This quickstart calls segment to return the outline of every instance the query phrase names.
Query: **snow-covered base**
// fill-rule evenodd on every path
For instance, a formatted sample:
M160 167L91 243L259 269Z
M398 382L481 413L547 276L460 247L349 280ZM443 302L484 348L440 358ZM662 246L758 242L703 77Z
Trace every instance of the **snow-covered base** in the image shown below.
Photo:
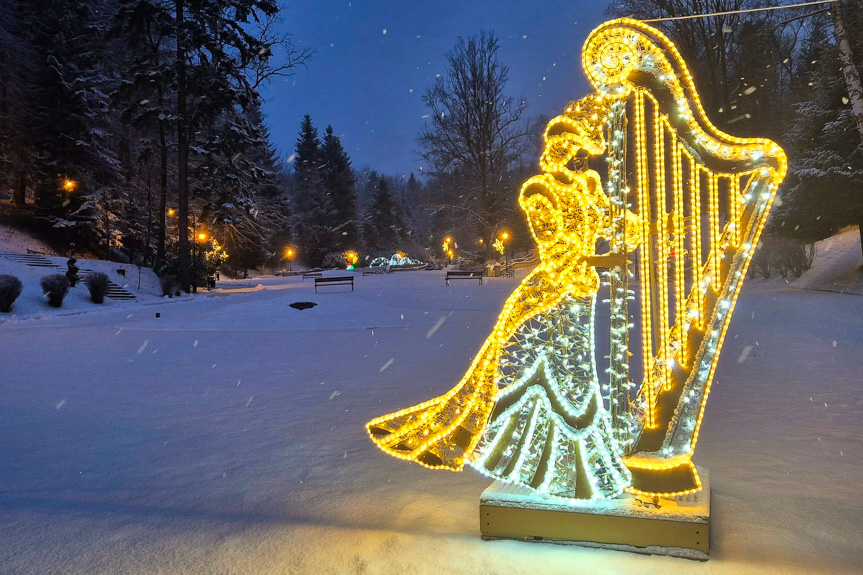
M355 292L334 288L315 294L312 283L295 277L231 283L243 293L140 302L92 313L0 323L0 573L6 575L55 573L74 574L456 574L688 573L761 574L859 573L863 558L863 491L859 486L863 456L863 321L863 298L826 292L810 292L746 282L728 333L694 459L712 472L712 553L708 564L583 548L480 540L476 501L489 481L473 471L437 472L388 457L373 446L363 427L369 419L443 394L459 380L492 327L503 302L521 278L491 278L487 283L444 286L443 271L358 277ZM287 306L296 301L316 301L316 308L299 311Z
M703 489L682 497L643 501L627 493L612 499L582 502L545 497L526 487L496 481L483 492L480 498L480 520L483 539L505 539L558 544L569 544L645 554L681 557L703 561L709 559L710 503L710 480L708 470L698 467ZM668 522L685 525L686 529L673 535L662 528ZM633 539L631 524L636 525L638 541ZM704 536L694 539L694 534L699 531ZM644 536L650 537L649 543L643 540ZM687 544L697 548L687 548Z
M582 513L601 515L694 522L707 522L710 514L710 482L709 471L700 467L696 467L703 486L702 491L674 498L658 498L656 502L641 499L626 493L612 499L580 502L576 500L570 501L555 498L543 497L536 492L523 486L496 481L483 492L480 498L480 504L493 506Z

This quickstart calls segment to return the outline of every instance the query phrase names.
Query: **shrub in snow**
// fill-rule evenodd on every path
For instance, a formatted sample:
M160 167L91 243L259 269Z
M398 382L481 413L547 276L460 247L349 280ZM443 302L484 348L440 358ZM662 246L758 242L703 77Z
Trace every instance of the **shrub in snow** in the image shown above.
M92 272L85 277L84 282L89 290L92 301L97 304L102 304L109 285L109 280L106 274L99 272Z
M0 275L0 312L7 313L11 312L11 307L14 302L22 292L22 283L17 277L9 275Z
M797 239L773 236L762 236L762 240L756 250L751 262L749 272L750 279L760 274L764 279L770 279L773 274L777 272L785 279L790 275L798 279L803 273L811 268L815 254L815 245L806 243Z
M70 285L69 279L65 275L59 274L53 274L41 278L41 286L45 295L48 297L49 305L58 308L62 306L63 300L69 289Z
M173 297L175 294L179 296L179 282L177 277L172 275L167 275L159 277L160 286L162 291L162 296Z

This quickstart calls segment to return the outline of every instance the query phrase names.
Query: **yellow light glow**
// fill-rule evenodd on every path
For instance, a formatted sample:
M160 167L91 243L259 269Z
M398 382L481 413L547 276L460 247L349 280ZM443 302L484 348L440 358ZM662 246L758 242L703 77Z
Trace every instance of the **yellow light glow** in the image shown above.
M594 404L593 458L598 462L592 472L605 474L586 491L562 495L573 499L613 496L621 489L647 496L674 496L697 491L702 485L691 461L716 365L739 291L777 189L788 168L784 152L769 139L733 137L717 129L706 116L687 66L672 43L660 31L635 20L621 19L605 23L590 34L583 51L583 67L597 92L570 104L548 125L540 166L544 173L524 183L518 200L539 251L540 263L508 298L495 327L458 385L445 395L372 421L367 426L370 437L386 453L433 468L460 470L466 462L499 479L546 491L549 481L523 471L522 464L544 470L574 463L556 450L558 435L528 453L526 444L547 421L537 415L554 402L517 415L527 404L504 398L517 384L523 388L535 378L506 376L506 369L534 370L537 366L517 365L531 347L552 345L536 322L559 314L560 302L592 302L601 282L596 266L612 270L612 334L623 371L608 376L624 389L604 398L609 408ZM644 373L634 400L629 402L629 328L640 327L640 358ZM582 333L578 349L565 344L550 353L593 357L593 323L587 340ZM604 187L598 174L588 167L587 158L608 152L609 180ZM639 299L640 315L631 323L620 300ZM628 289L629 253L636 250L638 278ZM557 374L545 368L543 389L555 389ZM612 251L602 255L594 254L597 238L607 239ZM508 462L505 472L487 465L487 458ZM537 449L555 459L536 464ZM569 382L584 394L592 382ZM518 416L505 431L500 418ZM449 236L444 240L443 251L452 258ZM605 428L627 425L627 429L614 429L613 440ZM573 317L586 317L575 303ZM578 419L572 410L557 416ZM622 470L614 464L620 457L627 468ZM503 231L498 242L506 241L510 234Z
M285 254L286 258L290 259L294 257L295 253L294 249L290 247L286 249Z
M176 210L172 208L170 209L168 209L167 214L172 217L176 214Z
M74 191L77 187L77 182L71 179L65 179L63 182L63 189L68 192L70 192Z
M207 234L203 232L199 232L201 233L198 233L197 237L199 241L205 241L207 238Z
M350 251L345 252L345 259L348 265L352 265L356 264L359 258L357 252L353 250L348 250Z

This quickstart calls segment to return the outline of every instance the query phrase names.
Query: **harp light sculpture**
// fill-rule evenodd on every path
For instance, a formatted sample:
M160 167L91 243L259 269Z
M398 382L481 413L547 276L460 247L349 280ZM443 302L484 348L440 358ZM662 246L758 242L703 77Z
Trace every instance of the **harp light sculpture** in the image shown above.
M613 498L625 492L647 497L673 497L697 492L703 485L691 460L721 347L745 274L787 164L783 151L769 139L733 137L720 131L707 119L687 66L670 40L656 29L633 19L619 19L602 24L589 35L583 50L583 67L596 92L572 103L548 125L540 166L543 173L524 182L519 199L541 259L508 299L493 330L458 385L442 397L372 420L367 426L370 437L385 453L432 468L459 471L465 463L498 480L527 487L546 497L575 504ZM597 291L607 286L610 319L608 367L600 378L595 349ZM607 166L605 181L588 163L603 155ZM598 239L604 239L609 251L595 254Z

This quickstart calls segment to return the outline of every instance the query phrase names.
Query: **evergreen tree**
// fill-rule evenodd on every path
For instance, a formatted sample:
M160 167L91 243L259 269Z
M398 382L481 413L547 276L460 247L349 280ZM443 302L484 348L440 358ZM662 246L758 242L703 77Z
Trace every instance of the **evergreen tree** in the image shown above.
M857 135L855 121L848 100L844 79L833 64L837 59L835 46L829 42L827 22L822 20L816 23L799 56L799 75L794 87L799 100L794 106L794 116L783 139L790 157L789 172L782 190L782 203L771 216L770 232L811 242L828 237L844 226L856 224L863 213L863 198L859 192L863 187L863 148Z
M331 226L334 204L326 188L323 177L324 167L320 139L309 115L306 115L302 121L300 133L296 144L294 164L295 177L294 200L296 208L294 229L300 249L299 255L310 267L321 266L326 255L338 249L338 240L337 233Z
M94 198L102 193L115 174L118 162L106 136L108 104L106 95L110 90L110 79L104 75L105 24L97 13L98 6L64 0L48 0L30 6L36 25L33 31L34 60L42 64L34 68L28 96L33 99L31 132L34 146L39 152L35 159L36 199L41 206L52 209L62 225L87 224L95 219Z
M367 250L372 257L387 257L404 248L402 244L408 236L403 215L396 199L390 191L389 185L385 177L381 177L376 188L376 192L365 221L364 232L364 242Z
M334 229L338 230L338 246L340 250L355 249L357 245L357 214L355 185L356 180L352 170L350 159L342 146L339 137L334 135L332 126L328 126L326 130L321 151L321 160L323 164L323 173L324 185L331 197L334 209L332 222Z

